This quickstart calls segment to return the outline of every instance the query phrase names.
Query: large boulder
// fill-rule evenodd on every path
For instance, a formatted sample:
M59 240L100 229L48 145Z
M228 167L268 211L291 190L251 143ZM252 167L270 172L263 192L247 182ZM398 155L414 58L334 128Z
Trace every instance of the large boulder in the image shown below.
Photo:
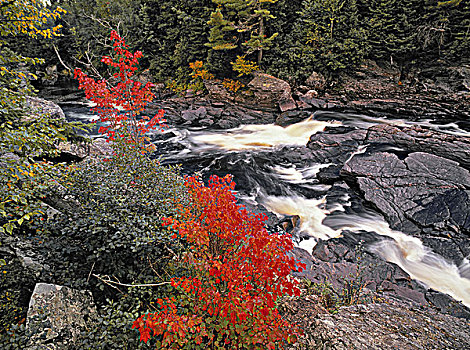
M228 90L223 87L222 83L214 80L206 81L205 86L209 92L210 98L217 101L224 101L233 103L248 108L252 108L270 112L274 112L279 111L283 112L298 108L291 94L291 86L285 81L264 73L256 72L253 79L247 84L248 90L239 92L236 94L231 94Z
M58 145L58 149L65 158L76 160L82 160L87 157L96 158L96 159L111 156L113 153L112 147L112 143L108 142L105 138L97 138L89 142L74 143L68 142L62 142Z
M458 232L470 232L470 218L468 214L470 210L470 172L462 167L455 161L446 159L429 153L415 152L408 155L403 159L395 153L383 152L367 152L353 157L342 168L342 175L357 185L367 201L371 202L376 207L385 214L392 228L407 232L418 232L421 228L433 227L438 230L446 229Z
M29 346L37 348L50 350L55 349L74 349L74 343L78 338L81 330L87 327L91 327L97 316L97 311L90 292L86 291L75 290L70 288L52 284L37 283L30 301L26 324L27 330L31 335Z
M65 121L65 115L63 111L60 106L53 102L49 101L36 97L28 96L26 100L26 105L30 111L29 115L24 118L27 120L32 120L36 118L41 115L48 115L55 119L59 119L60 120Z
M254 94L254 102L256 106L268 109L276 110L278 106L282 113L283 112L296 108L296 104L292 97L290 85L285 81L263 73L257 73L252 81L247 85Z

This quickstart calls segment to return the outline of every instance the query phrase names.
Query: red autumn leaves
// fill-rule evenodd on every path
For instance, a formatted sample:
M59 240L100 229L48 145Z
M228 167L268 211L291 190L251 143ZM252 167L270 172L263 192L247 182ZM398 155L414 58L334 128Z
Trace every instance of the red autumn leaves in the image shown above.
M290 272L303 268L287 253L294 247L290 236L267 232L264 226L264 214L255 215L238 205L231 191L235 187L231 177L218 178L214 176L206 186L193 177L187 179L186 184L193 204L189 207L181 207L178 219L166 218L164 224L175 231L174 237L185 239L189 246L184 263L188 266L188 276L172 278L171 284L175 289L175 297L158 300L160 311L141 316L132 326L140 330L142 340L146 341L151 337L159 337L158 348L184 348L188 344L204 344L203 349L234 349L246 347L274 349L276 344L280 345L299 330L282 318L275 306L277 298L287 295L300 295L297 283L289 278Z
M111 31L111 38L114 52L112 56L103 56L101 61L108 66L113 73L112 78L97 80L89 76L80 69L75 69L74 75L79 82L79 88L84 90L86 97L97 105L92 110L97 113L102 124L98 132L107 135L109 141L114 141L117 136L137 144L141 145L145 134L149 131L163 125L163 110L161 110L152 118L145 116L137 118L144 110L147 104L153 100L154 95L151 89L155 86L149 82L145 84L133 79L137 71L138 61L143 55L140 51L133 53L129 52L124 40L115 31Z
M280 297L300 295L298 284L290 275L291 271L305 268L288 255L293 247L291 236L267 232L264 223L266 217L262 214L254 214L237 204L232 191L235 185L230 175L223 178L211 177L207 187L195 177L186 178L186 184L191 205L178 207L178 216L163 219L163 223L175 239L180 239L187 243L186 253L179 263L181 274L172 278L173 296L156 299L159 311L140 316L132 325L139 330L143 342L155 336L158 349L237 349L241 348L272 349L281 347L284 343L294 341L299 332L298 328L286 321L278 312L276 304ZM87 98L96 103L94 110L100 117L101 126L99 132L108 136L108 140L124 140L140 149L146 133L163 122L163 109L151 119L137 117L154 98L151 83L143 84L133 79L137 71L138 60L143 54L139 51L131 53L122 38L113 30L111 37L114 49L113 57L105 56L101 59L114 73L110 80L96 80L88 76L79 69L75 69L75 76L79 81L79 87L85 91Z

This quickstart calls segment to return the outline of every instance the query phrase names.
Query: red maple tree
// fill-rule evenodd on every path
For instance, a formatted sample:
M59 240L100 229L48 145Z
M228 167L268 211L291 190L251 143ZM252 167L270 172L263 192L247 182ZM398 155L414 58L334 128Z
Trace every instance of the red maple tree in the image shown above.
M98 132L107 135L108 141L113 141L119 138L124 139L135 145L142 146L147 132L158 127L162 127L165 120L163 119L164 111L160 110L152 119L147 116L139 117L146 107L155 97L151 89L155 86L150 81L145 84L133 79L137 72L139 60L143 55L140 50L133 53L129 51L124 39L120 37L116 31L111 31L111 38L114 52L112 56L103 56L101 61L108 66L113 73L112 78L96 80L88 75L78 68L74 70L74 76L79 82L79 88L84 90L86 97L97 105L91 110L98 114L101 125Z

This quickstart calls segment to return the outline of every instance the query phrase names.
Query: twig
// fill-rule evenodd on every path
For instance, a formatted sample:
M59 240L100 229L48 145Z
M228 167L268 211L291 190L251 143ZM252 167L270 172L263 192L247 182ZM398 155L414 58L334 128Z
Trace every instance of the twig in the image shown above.
M93 270L95 265L96 261L95 261L92 266L87 278L86 283L88 283Z
M92 275L97 278L104 283L109 285L115 288L116 285L120 286L129 287L152 287L166 285L172 283L170 282L164 282L152 284L127 284L114 281L113 281L107 276L106 275L106 279L98 275L94 274Z
M53 48L61 64L70 72L73 70L71 69L65 64L60 55L56 46L57 45L53 45Z

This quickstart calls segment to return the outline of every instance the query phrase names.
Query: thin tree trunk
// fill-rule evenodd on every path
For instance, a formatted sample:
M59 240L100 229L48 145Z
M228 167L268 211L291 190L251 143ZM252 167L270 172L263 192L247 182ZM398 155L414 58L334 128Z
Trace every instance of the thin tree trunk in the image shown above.
M260 43L264 38L264 18L262 17L261 16L260 21L259 34L261 38ZM263 52L262 45L258 50L258 65L260 66L262 58Z

